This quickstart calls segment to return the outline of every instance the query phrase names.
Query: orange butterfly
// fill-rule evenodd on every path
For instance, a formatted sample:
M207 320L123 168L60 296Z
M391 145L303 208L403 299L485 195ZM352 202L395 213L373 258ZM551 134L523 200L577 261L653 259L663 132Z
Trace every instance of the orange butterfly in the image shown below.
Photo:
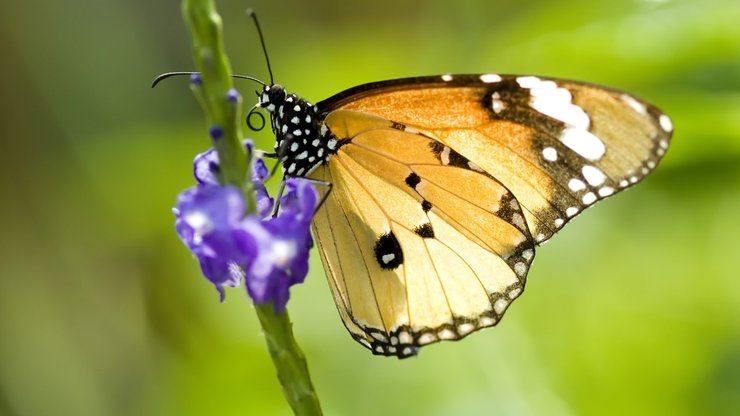
M277 155L287 176L309 177L333 185L314 221L314 231L332 292L342 320L354 339L377 354L405 357L415 354L420 346L437 341L459 339L476 330L497 324L512 301L522 293L536 246L548 240L565 223L592 204L638 182L656 166L668 147L673 127L669 118L655 107L629 94L580 82L528 76L487 74L479 75L447 75L393 80L357 86L314 105L274 84L265 86L257 104L270 113Z

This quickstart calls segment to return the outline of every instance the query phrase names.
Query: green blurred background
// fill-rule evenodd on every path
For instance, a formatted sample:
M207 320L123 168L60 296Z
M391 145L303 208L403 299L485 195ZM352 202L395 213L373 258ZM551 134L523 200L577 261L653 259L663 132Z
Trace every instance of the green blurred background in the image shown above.
M225 21L227 47L236 72L268 78L255 33L243 10L250 5L260 13L277 81L314 102L359 83L414 75L487 72L537 74L587 80L626 89L658 105L673 118L676 136L663 164L641 186L588 211L539 251L526 292L499 326L458 342L427 346L417 358L402 361L374 356L350 339L338 317L317 258L306 284L294 289L290 306L296 334L305 352L327 415L613 415L726 415L740 412L740 27L740 4L737 0L651 1L374 1L363 4L333 1L231 1L217 2ZM230 289L223 305L175 234L170 209L178 192L192 183L191 159L208 146L202 114L183 79L172 79L153 90L148 85L158 72L193 69L189 42L177 1L110 0L4 2L0 16L0 384L0 415L288 415L251 306L242 289ZM252 133L262 148L272 147L268 132ZM241 91L251 101L253 84L241 83Z

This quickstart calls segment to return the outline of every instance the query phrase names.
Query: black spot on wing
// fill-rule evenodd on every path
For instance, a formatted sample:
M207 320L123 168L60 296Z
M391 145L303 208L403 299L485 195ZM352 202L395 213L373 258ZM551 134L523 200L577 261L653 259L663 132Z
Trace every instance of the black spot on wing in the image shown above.
M455 151L450 148L449 154L449 158L448 165L462 168L466 169L470 169L469 160Z
M405 180L406 184L413 189L420 183L421 179L417 174L412 172Z
M392 121L391 124L391 128L393 129L400 130L402 131L406 129L406 126L403 124L398 122Z
M445 147L445 145L441 143L436 141L433 141L429 143L429 145L434 155L439 159L441 154L443 151Z
M432 205L429 201L425 200L423 200L421 206L423 210L425 213L430 211L432 207Z
M449 147L441 143L435 141L430 143L430 147L435 157L440 161L442 165L457 167L465 169L471 169L471 165L469 159L468 159Z
M382 269L391 270L395 269L403 263L404 259L401 247L393 232L381 235L376 242L374 248L374 254L379 265Z
M435 238L434 230L433 229L430 223L426 223L416 227L413 231L418 235L424 238Z

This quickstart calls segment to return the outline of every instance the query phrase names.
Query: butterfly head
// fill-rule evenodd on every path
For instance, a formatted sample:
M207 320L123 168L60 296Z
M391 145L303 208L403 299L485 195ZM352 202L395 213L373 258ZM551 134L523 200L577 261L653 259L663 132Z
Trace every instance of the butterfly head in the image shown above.
M274 84L272 85L265 85L262 92L259 95L259 101L258 105L271 113L275 111L280 106L284 104L287 94L284 88L278 84Z

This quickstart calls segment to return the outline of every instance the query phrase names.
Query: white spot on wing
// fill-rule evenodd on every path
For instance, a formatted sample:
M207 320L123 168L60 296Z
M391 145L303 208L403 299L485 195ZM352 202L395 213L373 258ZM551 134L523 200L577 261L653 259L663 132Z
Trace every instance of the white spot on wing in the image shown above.
M367 348L371 348L371 344L367 340L363 338L359 338L358 341L359 342L364 346Z
M542 151L543 156L546 160L551 161L556 161L558 156L557 153L556 149L552 147L545 147Z
M499 82L503 79L500 75L496 74L484 74L480 76L480 80L485 83L494 83Z
M561 142L581 156L590 160L597 160L603 156L606 150L603 142L596 136L590 132L584 129L568 127L564 129L560 137Z
M508 305L508 300L504 298L498 298L494 303L494 309L496 313L501 314L503 313Z
M441 157L441 161L443 165L449 165L450 160L449 158L451 150L449 147L445 147L442 152L440 156Z
M543 81L539 78L535 76L519 76L516 80L520 87L525 88L537 88L550 87L555 88L557 87L555 83L551 81Z
M559 88L555 82L550 80L543 80L537 77L531 76L523 76L517 78L517 82L522 88L526 88L530 90L530 106L541 113L553 118L561 121L571 126L587 130L590 125L590 118L581 107L572 103L572 96L569 90L565 88Z
M452 331L449 329L445 328L438 332L437 336L438 334L439 339L454 339L456 338L456 334Z
M526 264L522 262L516 262L514 266L514 270L518 276L523 277L527 270Z
M571 179L568 183L569 188L573 191L576 192L580 191L586 188L586 186L584 182L579 179Z
M636 112L641 115L647 115L647 109L646 105L638 101L633 97L627 94L622 94L620 98L624 102Z
M498 92L494 92L491 96L492 100L492 110L497 114L499 114L505 107L504 102L499 98L501 98L499 93Z
M372 332L374 333L371 333L371 336L377 340L384 343L387 343L388 341L387 337L384 334L376 332Z
M443 81L448 82L452 80L453 78L454 77L450 74L444 74L446 75L442 75L441 78Z
M425 333L421 335L420 335L417 341L419 345L423 345L434 342L437 339L433 334L429 333Z
M471 332L475 329L474 325L470 323L463 323L459 325L458 324L457 331L460 335L464 335L467 334Z
M526 226L523 218L521 214L515 212L512 216L512 221L515 226L520 229L524 231Z
M582 168L582 172L587 182L592 186L599 186L604 183L606 179L606 175L599 169L591 165L587 165Z
M595 194L593 192L589 192L582 196L582 201L585 205L589 205L595 202L597 198Z
M480 318L478 322L479 326L484 327L495 325L496 321L494 318L484 316Z
M613 188L606 186L599 189L598 192L600 196L605 197L610 195L613 194L614 190Z
M659 117L659 122L662 129L666 132L672 132L673 128L673 124L671 120L667 115L663 114Z
M568 217L572 217L578 213L578 208L574 207L570 207L566 209L566 214Z
M546 115L570 125L584 130L589 128L590 123L590 119L583 109L571 103L572 95L567 89L561 88L548 89L536 88L530 90L531 97L530 106L536 110Z
M395 254L391 253L390 254L386 254L381 257L382 261L384 264L388 264L389 263L395 259Z

